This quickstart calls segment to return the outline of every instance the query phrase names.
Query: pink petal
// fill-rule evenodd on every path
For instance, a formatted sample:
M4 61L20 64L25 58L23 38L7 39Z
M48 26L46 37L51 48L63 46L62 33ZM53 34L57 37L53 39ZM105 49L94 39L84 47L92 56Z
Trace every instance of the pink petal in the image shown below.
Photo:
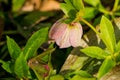
M74 47L76 47L80 46L80 44L81 38L83 33L81 24L79 23L74 23L73 28L70 28L70 35L69 36L71 45Z
M69 39L69 32L70 34L69 28L67 28L64 34L65 35L63 35L57 39L56 40L57 46L58 44L60 48L66 48L71 46Z
M49 34L49 38L53 39L57 39L58 38L62 36L60 35L63 35L67 27L67 24L61 22L61 20L58 20L52 27L50 30Z

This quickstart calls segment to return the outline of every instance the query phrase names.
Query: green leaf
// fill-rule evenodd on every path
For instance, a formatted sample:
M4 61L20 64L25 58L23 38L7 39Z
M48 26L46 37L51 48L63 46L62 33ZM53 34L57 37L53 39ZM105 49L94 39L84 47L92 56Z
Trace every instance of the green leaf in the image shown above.
M23 5L25 1L26 0L12 0L12 11L18 11Z
M29 69L27 65L27 61L25 60L24 55L22 52L18 58L17 58L15 63L14 70L15 74L20 78L28 76L28 71Z
M11 65L12 67L12 65L10 61L6 62L5 62L1 60L0 59L0 63L2 63L2 68L8 72L11 73L13 72L12 69Z
M82 16L84 16L84 5L82 1L83 0L71 0L71 1L73 4L74 8L78 11L76 15L77 17L78 18Z
M76 16L77 11L73 5L73 2L70 0L65 0L66 3L61 3L60 6L61 10L65 13L66 16L71 18L75 18Z
M106 46L107 46L108 50L109 50L113 53L115 49L116 41L115 36L114 29L111 22L105 17L103 15L100 23L100 27L101 37Z
M96 9L92 7L85 7L85 11L84 9L85 13L83 17L83 18L87 19L91 19L90 20L95 17L98 12L97 10L96 12ZM89 16L89 14L90 14L90 15Z
M118 65L120 62L120 40L119 40L116 46L115 53L116 54L114 54L116 58L115 58L118 63L119 61Z
M94 6L94 7L98 5L99 3L100 5L100 0L83 0L90 5Z
M116 64L116 62L110 57L112 56L108 56L104 61L101 66L98 72L98 76L97 74L98 79L99 79L111 70Z
M67 17L75 17L76 16L76 12L77 12L74 8L73 6L63 3L61 3L60 6L61 9Z
M115 58L117 63L118 62L117 64L120 64L120 53L115 53Z
M28 59L32 57L33 57L38 48L46 41L48 34L48 26L47 28L43 28L33 34L30 38L25 46L24 51L23 49L23 53L25 56L24 55L25 59Z
M11 58L16 60L16 59L19 55L21 53L21 49L20 48L14 40L7 36L7 44L8 48Z
M93 76L91 75L86 71L80 70L81 71L76 71L75 74L77 74L81 76L82 77L91 78Z
M88 59L88 57L84 56L80 56L78 57L77 57L75 61L70 67L71 70L77 70L81 69L84 65L85 61L89 60ZM72 60L73 60L73 59L72 58Z
M62 66L61 72L64 71L62 72L66 71L65 72L68 70L73 70L78 71L84 66L87 61L88 61L89 57L83 54L81 54L80 50L79 46L78 48L73 48L72 51L69 47L70 51L67 52L70 54L70 57L68 58L67 59L66 58L64 54L66 53L62 52L57 52L59 51L55 52L60 55L57 55L61 58L59 59L60 61L59 62L62 60L65 60L66 59L67 60L66 61L61 62L65 64ZM54 62L59 63L57 61L58 61L56 57L54 61ZM60 54L61 53L63 54ZM79 56L78 57L78 55L79 55Z
M88 78L82 77L78 75L76 75L71 79L69 80L96 80L96 78Z
M116 51L114 52L119 53L120 51L120 42L119 40L116 46L116 50L115 48Z
M84 5L82 0L71 0L71 2L72 2L74 7L75 7L76 10L80 11L84 11Z
M62 11L64 12L67 17L75 18L77 16L83 16L84 12L84 6L82 0L65 0L66 3L61 3L60 8L61 6Z
M27 14L24 18L23 17L21 21L19 21L22 26L30 26L34 23L37 23L35 22L40 20L40 18L45 17L50 17L56 14L52 12L45 12L35 11L31 11L33 12L28 12ZM18 17L16 18L18 18L22 17L20 16ZM22 15L24 15L23 13ZM48 13L49 13L49 14L48 15ZM33 17L33 15L34 15L34 16Z
M99 0L84 0L86 3L94 7L95 7L96 11L98 10L99 11L105 14L109 14L101 3L101 1Z
M64 80L64 77L60 75L53 75L55 76L51 76L50 79L51 80Z
M109 54L108 54L105 52L103 52L105 51L100 48L95 46L90 46L92 47L88 47L80 50L82 51L82 52L89 56L93 58L102 59L106 58Z
M72 8L73 6L73 4L71 0L65 0L65 2L66 4L71 6Z

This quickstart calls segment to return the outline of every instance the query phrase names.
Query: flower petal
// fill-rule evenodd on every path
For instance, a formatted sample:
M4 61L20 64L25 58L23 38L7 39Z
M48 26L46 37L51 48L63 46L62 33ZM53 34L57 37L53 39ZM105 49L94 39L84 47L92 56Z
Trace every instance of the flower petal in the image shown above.
M74 23L73 27L71 28L70 29L70 35L69 36L70 42L73 47L77 47L81 45L80 44L81 38L83 33L81 24L79 23Z
M63 35L67 27L67 24L61 22L61 20L59 20L54 24L53 24L52 28L50 30L49 34L49 38L53 39L57 39L58 38L62 36L60 35Z
M69 39L69 34L70 32L68 28L65 30L65 31L64 35L63 35L57 39L56 40L57 46L58 44L60 48L66 48L71 46Z

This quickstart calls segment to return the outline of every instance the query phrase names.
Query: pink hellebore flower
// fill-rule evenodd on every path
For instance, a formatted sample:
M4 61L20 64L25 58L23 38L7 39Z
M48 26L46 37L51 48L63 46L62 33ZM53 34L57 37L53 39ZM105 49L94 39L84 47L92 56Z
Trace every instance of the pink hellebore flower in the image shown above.
M80 46L80 42L83 32L81 24L78 22L73 22L69 24L64 23L64 22L62 21L66 19L61 19L59 20L54 24L53 25L51 29L50 28L49 37L51 39L53 39L60 48L66 48L71 46L76 47Z

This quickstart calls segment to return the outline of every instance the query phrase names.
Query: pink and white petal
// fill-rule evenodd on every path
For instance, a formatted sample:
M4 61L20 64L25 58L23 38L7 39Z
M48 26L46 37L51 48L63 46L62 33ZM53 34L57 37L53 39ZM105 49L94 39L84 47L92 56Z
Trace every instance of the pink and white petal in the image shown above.
M69 39L69 29L67 28L64 34L65 35L63 35L57 39L56 40L57 46L58 44L60 48L66 48L71 46Z
M74 47L76 47L80 46L81 38L83 33L81 24L77 23L74 23L74 24L73 28L70 28L70 35L69 36L71 45Z
M49 38L54 39L56 39L62 35L63 35L67 27L67 24L63 23L61 23L61 20L60 22L56 22L52 27L50 30L49 34Z

